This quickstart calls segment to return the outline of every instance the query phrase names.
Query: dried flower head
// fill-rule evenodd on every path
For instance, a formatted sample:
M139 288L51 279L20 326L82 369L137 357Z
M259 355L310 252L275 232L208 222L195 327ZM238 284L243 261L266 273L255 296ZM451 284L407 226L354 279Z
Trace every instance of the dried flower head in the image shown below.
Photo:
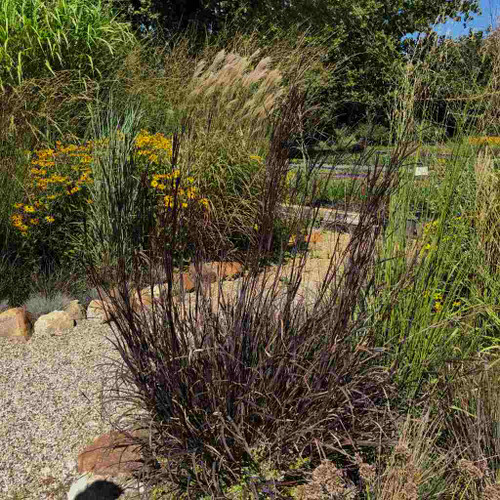
M359 465L359 473L361 478L365 483L370 484L375 480L376 474L376 469L374 465L370 465L364 462Z
M473 462L465 459L461 459L457 464L457 468L462 474L471 478L480 479L484 478L484 472L481 467L479 467Z
M347 485L342 473L331 461L325 460L312 472L312 480L309 484L300 486L297 490L296 498L303 500L320 500L334 498L341 498L347 500L354 500L356 496L355 488Z
M492 485L486 486L483 492L483 496L482 499L485 500L500 500L500 484L494 484L496 485Z
M374 480L376 476L376 467L365 462L364 461L360 454L356 453L355 456L356 464L358 465L360 477L366 484L371 484Z

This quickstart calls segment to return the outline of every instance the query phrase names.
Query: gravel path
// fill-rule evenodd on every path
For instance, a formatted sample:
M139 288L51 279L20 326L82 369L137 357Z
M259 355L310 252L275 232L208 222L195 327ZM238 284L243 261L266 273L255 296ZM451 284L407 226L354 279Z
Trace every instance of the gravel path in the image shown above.
M101 415L101 393L104 381L103 370L95 367L107 361L106 356L118 359L118 355L106 337L112 335L110 326L85 320L62 336L36 335L25 345L0 338L0 499L65 499L71 483L78 477L77 466L78 453L97 436L111 429ZM105 411L119 410L118 406L112 407L106 404Z

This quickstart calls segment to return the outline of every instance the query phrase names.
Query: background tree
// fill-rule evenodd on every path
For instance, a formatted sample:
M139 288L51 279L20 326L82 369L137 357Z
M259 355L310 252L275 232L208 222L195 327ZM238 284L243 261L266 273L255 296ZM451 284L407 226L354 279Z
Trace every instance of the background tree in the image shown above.
M386 122L393 97L392 93L401 74L408 45L403 39L414 32L428 32L433 24L452 19L465 21L479 10L478 0L309 0L111 0L112 4L122 12L139 33L155 34L160 43L174 34L189 29L203 37L240 32L260 31L263 45L285 36L292 37L295 32L310 30L310 43L324 45L328 52L323 62L330 76L317 80L311 88L310 97L318 106L318 113L313 121L318 128L329 132L340 125L352 126L370 114L378 124Z

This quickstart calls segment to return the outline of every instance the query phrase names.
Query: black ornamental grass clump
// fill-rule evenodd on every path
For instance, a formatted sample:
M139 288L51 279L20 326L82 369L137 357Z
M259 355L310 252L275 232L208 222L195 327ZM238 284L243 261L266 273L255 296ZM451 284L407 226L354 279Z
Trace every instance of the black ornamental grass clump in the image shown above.
M286 140L300 126L297 119L303 102L299 91L292 88L273 123L273 130L255 228L256 234L246 255L246 272L231 292L221 286L205 287L200 279L193 294L174 294L177 270L183 265L180 234L196 233L196 251L190 255L195 268L214 255L203 252L203 226L211 221L187 216L179 223L175 206L165 208L159 231L148 255L136 253L119 256L114 271L119 293L107 294L113 306L112 319L113 341L121 357L116 382L116 397L141 409L127 414L134 427L149 429L150 438L140 441L144 458L143 479L151 485L166 485L175 498L196 498L205 495L221 499L230 486L245 480L255 498L262 487L278 492L304 480L300 470L269 482L263 481L262 463L270 463L279 471L288 470L297 457L309 457L307 463L318 466L323 457L361 441L375 442L392 427L386 402L393 389L389 373L378 364L363 303L370 294L376 247L387 196L393 187L395 165L383 174L381 170L369 176L366 201L361 209L360 221L346 249L333 256L328 270L312 304L301 300L300 287L307 253L296 253L285 284L280 280L281 264L277 274L262 272L261 261L270 254L288 167ZM160 262L165 285L151 307L134 305L133 297L146 272L152 285ZM100 281L98 268L92 270L95 283Z

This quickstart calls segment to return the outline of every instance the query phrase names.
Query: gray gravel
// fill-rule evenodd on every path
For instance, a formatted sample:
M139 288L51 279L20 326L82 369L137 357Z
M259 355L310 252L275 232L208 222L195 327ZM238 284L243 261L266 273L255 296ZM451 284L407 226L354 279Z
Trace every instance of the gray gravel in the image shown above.
M123 410L117 404L102 406L102 390L109 386L104 382L107 371L97 366L106 362L106 355L119 359L115 349L105 337L113 335L109 326L90 321L83 320L72 330L60 336L41 335L35 336L26 344L19 344L0 337L0 499L64 499L71 484L78 477L77 466L78 453L96 437L111 430L106 415Z

